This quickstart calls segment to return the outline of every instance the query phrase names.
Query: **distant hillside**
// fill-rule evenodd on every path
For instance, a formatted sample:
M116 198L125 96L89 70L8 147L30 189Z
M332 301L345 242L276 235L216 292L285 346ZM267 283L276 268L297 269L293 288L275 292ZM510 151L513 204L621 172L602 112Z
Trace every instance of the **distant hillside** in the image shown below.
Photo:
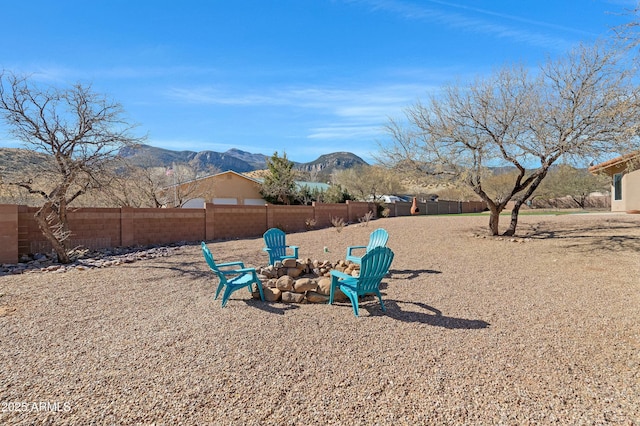
M8 176L19 173L22 171L32 169L48 161L51 157L45 154L33 152L25 149L15 148L0 148L0 176Z
M176 151L145 145L135 147L128 147L121 149L118 155L135 165L145 167L169 167L175 164L187 164L201 171L208 171L214 169L218 171L233 171L243 173L267 169L266 161L269 156L251 153L236 149L231 149L225 152L205 151ZM323 155L314 161L307 163L300 163L292 160L296 169L307 172L313 177L320 177L323 181L335 170L341 170L360 165L367 165L367 163L359 157L349 152L337 152ZM49 157L45 154L35 153L26 149L0 148L0 173L4 175L26 169L47 160Z
M251 154L238 150L230 150L224 153L212 151L176 151L153 147L148 145L141 145L137 147L127 147L120 150L119 155L129 161L134 165L146 167L168 167L174 164L188 164L199 170L205 170L213 168L223 171L232 170L240 173L255 170L260 164L260 158L263 158L262 163L264 165L264 156Z
M173 164L186 163L200 170L207 170L213 167L220 171L226 171L230 170L240 173L266 169L266 161L269 157L263 154L255 154L236 149L231 149L225 152L205 151L198 152L190 151L175 151L144 145L134 148L126 148L121 150L119 155L130 160L133 164L143 166L157 166L168 167ZM328 174L335 170L347 169L359 165L368 165L365 161L354 154L347 152L337 152L321 156L313 162L305 163L293 162L296 169L318 176Z
M336 152L329 154L321 155L319 158L312 162L299 164L296 169L312 173L325 173L328 171L347 169L358 166L367 165L366 162L356 155L348 152Z

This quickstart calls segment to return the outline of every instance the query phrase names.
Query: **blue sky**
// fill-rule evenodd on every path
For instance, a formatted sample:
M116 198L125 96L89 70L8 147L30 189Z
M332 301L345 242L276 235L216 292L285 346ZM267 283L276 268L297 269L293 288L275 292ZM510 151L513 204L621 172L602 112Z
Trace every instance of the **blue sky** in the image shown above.
M579 42L591 42L610 33L611 28L629 20L624 11L634 7L634 0L450 0L214 0L210 1L62 0L26 0L4 2L0 30L0 68L13 72L30 74L37 81L62 87L81 81L122 104L140 134L148 134L149 145L168 149L225 151L232 148L268 155L286 152L289 159L305 163L330 152L350 151L371 162L379 142L387 139L383 129L389 117L401 118L403 109L448 84L470 81L516 61L533 67L547 57L562 54ZM0 126L0 147L20 147Z

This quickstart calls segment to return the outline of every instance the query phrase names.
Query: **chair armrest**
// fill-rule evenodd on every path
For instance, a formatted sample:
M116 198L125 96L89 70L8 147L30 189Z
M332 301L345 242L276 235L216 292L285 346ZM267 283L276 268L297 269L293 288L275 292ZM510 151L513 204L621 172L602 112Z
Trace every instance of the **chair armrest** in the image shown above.
M291 245L289 246L285 246L292 249L292 250L296 250L300 247Z
M235 266L239 266L242 268L244 268L244 266L243 262L239 261L235 261L237 262L231 262L219 264L217 264L218 268L222 267Z
M252 273L256 272L255 268L242 268L240 269L229 270L223 271L221 270L220 272L225 275L241 274L246 273Z
M347 248L347 254L350 254L353 250L360 249L365 249L368 247L366 246L350 246L348 247Z
M333 276L337 277L339 279L353 279L354 277L350 275L336 270L332 270L330 274Z

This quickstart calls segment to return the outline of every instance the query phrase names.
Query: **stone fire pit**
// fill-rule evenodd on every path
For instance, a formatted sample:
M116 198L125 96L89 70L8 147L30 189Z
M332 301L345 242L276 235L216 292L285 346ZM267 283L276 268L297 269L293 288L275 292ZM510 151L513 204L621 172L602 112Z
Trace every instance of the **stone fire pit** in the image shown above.
M322 261L307 259L286 259L282 262L257 269L263 288L265 300L270 302L281 301L287 303L328 303L329 299L331 280L330 273L332 269L351 275L358 276L360 265L342 260L333 263L327 260ZM347 296L337 288L334 294L334 301L341 302L348 300ZM253 297L259 299L259 292L253 291Z

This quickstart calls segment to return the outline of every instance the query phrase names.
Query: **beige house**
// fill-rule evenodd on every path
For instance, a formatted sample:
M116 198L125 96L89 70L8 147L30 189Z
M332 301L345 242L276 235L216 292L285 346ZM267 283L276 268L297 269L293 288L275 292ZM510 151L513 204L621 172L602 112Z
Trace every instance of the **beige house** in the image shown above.
M167 188L167 194L171 199L171 191L178 191L183 202L182 208L203 208L206 202L216 204L239 205L262 205L266 204L260 193L260 182L258 181L233 171L228 171L208 176L178 185L174 188Z
M592 166L588 170L593 174L605 174L611 177L611 211L618 212L623 212L640 211L640 152L635 152Z

